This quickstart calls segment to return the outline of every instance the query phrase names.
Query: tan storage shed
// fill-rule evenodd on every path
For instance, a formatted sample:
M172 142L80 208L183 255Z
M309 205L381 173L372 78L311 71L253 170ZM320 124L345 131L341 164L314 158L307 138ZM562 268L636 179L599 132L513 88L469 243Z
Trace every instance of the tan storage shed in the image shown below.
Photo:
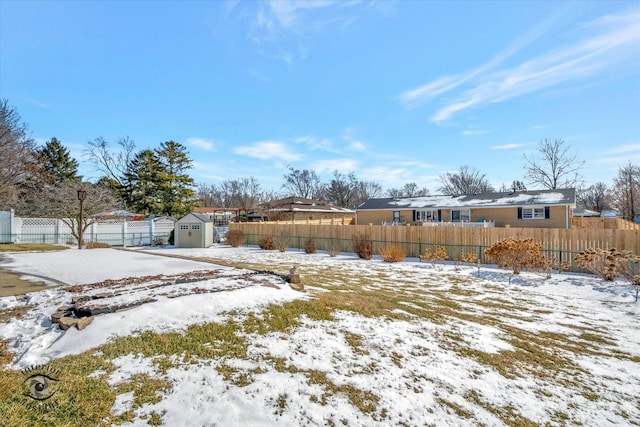
M212 220L203 215L193 212L178 220L175 224L174 234L175 246L181 248L206 248L212 246L214 242L214 238L217 234Z

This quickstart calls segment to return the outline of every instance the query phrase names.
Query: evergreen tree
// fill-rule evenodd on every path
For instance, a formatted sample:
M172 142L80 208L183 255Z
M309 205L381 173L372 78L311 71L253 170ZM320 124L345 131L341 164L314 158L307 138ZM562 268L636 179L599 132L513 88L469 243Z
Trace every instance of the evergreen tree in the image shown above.
M71 157L67 148L63 146L54 136L50 141L46 143L44 147L38 150L38 160L43 170L50 178L53 184L58 185L65 180L78 178L77 173L78 163L75 159Z
M163 165L158 156L154 151L147 149L136 154L131 161L125 176L125 183L126 191L130 196L131 207L135 212L147 215L158 215L163 214L163 206L162 195L163 181L167 175Z
M161 187L160 191L164 214L175 217L180 217L190 212L196 201L194 188L195 184L193 179L188 175L188 171L192 168L192 161L188 156L188 152L185 146L179 143L172 141L162 142L160 149L156 149L156 153L163 167L161 178Z

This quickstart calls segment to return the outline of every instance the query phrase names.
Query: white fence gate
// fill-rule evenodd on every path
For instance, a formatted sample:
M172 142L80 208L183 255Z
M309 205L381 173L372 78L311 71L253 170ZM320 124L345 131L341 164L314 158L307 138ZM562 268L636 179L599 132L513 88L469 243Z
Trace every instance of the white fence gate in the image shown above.
M138 221L130 221L117 219L92 222L83 234L83 239L86 243L91 241L105 243L115 246L130 246L160 244L166 244L170 233L174 228L175 219L162 217ZM60 219L46 218L25 218L15 217L13 211L0 212L0 243L40 243L63 244L78 244L68 225Z

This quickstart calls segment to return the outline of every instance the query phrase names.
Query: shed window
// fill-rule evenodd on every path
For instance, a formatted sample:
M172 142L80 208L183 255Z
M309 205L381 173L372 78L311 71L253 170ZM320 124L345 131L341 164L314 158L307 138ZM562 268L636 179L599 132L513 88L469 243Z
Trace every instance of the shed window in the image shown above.
M187 224L181 224L180 226L180 230L189 230L189 225Z
M200 224L192 224L191 227L192 230L200 230Z

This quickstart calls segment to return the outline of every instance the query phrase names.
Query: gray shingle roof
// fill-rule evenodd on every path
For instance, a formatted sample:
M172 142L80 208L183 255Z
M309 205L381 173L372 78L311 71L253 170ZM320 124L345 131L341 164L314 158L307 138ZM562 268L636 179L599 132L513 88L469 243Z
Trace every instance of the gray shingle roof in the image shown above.
M557 189L555 190L540 190L509 192L499 192L457 196L443 195L403 198L386 198L370 199L359 206L356 210L369 210L431 208L436 209L497 207L543 205L547 206L558 205L575 205L576 195L575 189Z

